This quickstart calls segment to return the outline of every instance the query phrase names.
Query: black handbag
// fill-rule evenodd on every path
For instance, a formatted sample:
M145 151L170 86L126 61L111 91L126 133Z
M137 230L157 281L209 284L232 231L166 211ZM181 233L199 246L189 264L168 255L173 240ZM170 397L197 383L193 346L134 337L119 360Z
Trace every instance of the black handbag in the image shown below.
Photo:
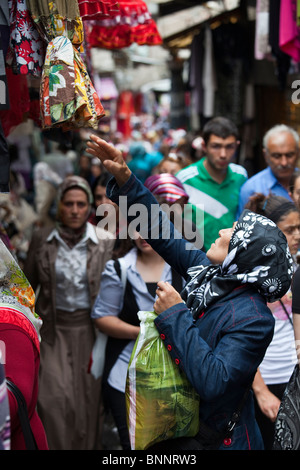
M299 366L297 363L284 392L275 423L275 432L274 437L273 450L300 450L300 371Z
M7 388L13 393L17 401L18 405L18 414L20 421L21 426L24 437L26 448L28 450L38 450L38 449L31 427L29 419L27 406L23 395L17 386L12 382L6 379Z

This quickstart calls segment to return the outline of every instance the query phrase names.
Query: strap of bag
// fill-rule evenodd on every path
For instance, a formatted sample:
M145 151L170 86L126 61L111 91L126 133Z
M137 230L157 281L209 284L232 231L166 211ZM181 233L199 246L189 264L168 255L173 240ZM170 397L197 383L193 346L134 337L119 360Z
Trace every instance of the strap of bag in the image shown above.
M21 427L23 432L26 448L28 450L38 450L38 448L31 428L28 413L26 402L23 395L17 386L12 382L6 379L7 388L13 393L17 401L18 405L18 414L20 421Z
M123 258L118 258L120 259L115 260L114 266L118 275L119 275L120 279L121 279L124 291L126 286L127 278L126 266L125 262Z
M290 315L289 315L285 306L281 299L279 301L286 315L292 326L293 328L293 323L290 317Z
M252 383L246 390L237 408L232 415L232 416L226 427L226 437L230 436L238 422L239 422L242 410L245 404L249 394L251 387L252 389Z

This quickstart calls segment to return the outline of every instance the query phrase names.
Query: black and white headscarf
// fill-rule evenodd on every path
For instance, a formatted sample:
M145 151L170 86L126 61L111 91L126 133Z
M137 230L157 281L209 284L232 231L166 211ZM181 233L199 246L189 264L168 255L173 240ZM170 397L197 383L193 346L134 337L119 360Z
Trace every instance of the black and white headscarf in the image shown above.
M191 278L186 285L181 295L194 317L211 305L225 296L238 286L248 283L255 287L268 302L273 302L281 298L289 290L293 272L293 262L285 236L273 221L265 217L244 209L235 227L230 240L228 253L222 265L196 266L189 269L188 273Z

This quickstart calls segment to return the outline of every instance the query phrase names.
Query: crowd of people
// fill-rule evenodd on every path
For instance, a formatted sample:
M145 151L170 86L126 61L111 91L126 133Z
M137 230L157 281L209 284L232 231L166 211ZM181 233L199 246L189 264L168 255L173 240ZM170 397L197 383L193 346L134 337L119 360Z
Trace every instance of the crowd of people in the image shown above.
M116 447L125 450L131 449L126 414L125 389L128 364L140 329L137 311L154 309L157 314L155 324L177 366L183 371L199 395L200 432L192 439L184 438L163 441L149 449L162 452L208 448L241 450L256 449L272 449L276 420L282 397L297 362L296 340L300 338L299 307L294 299L294 293L300 246L300 172L297 167L299 155L299 136L295 130L283 124L276 125L266 132L262 144L266 168L250 177L245 168L237 163L240 138L236 124L224 117L216 117L207 122L199 135L191 136L184 131L150 135L135 132L131 141L121 144L112 136L90 135L76 163L62 144L55 155L46 155L32 167L32 194L28 197L20 174L13 174L9 199L1 206L0 274L0 406L0 449L26 449L26 444L18 414L18 402L8 383L13 382L24 395L36 444L39 449L62 450L107 450L103 431L110 416L117 430ZM96 376L91 371L99 331L105 339L102 371ZM136 216L129 210L139 203L147 209L146 218L132 226ZM121 196L126 196L127 213L122 213ZM232 417L238 409L239 421L232 426Z

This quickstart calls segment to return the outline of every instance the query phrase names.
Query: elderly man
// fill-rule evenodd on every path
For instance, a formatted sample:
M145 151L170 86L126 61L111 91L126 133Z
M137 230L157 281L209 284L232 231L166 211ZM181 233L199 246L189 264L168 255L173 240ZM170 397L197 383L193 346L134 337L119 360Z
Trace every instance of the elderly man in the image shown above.
M239 209L239 214L241 213L250 196L255 193L262 193L266 195L270 192L291 200L289 193L289 184L296 165L299 154L299 134L292 128L281 124L275 126L268 130L263 139L263 150L267 168L259 172L247 180L243 185L240 192Z

